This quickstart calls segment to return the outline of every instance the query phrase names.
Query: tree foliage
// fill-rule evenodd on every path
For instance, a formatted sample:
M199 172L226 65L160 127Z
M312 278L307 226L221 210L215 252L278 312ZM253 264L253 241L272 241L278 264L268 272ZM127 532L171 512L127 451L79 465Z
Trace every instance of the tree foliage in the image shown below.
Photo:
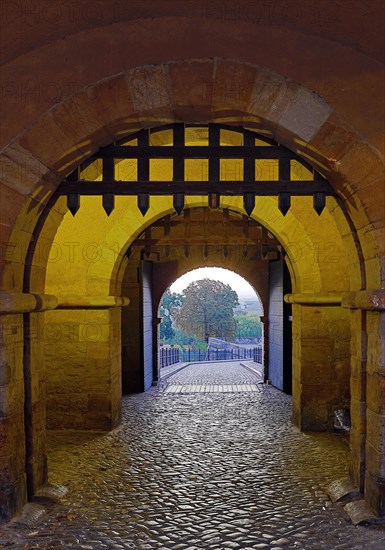
M189 347L198 350L198 349L202 350L206 350L207 346L205 341L194 336L188 335L179 329L175 328L174 330L174 334L170 342L170 344L179 346L183 348Z
M175 331L173 325L173 318L177 309L180 308L183 302L183 295L177 293L173 293L169 290L167 290L162 299L160 307L160 317L162 317L162 321L160 327L160 337L161 341L166 342L171 342L175 336Z
M236 326L233 310L238 303L238 297L236 292L232 290L230 286L219 281L215 281L210 279L202 279L191 283L184 291L184 300L182 305L175 315L175 320L178 327L187 334L203 339L207 341L209 337L233 337L235 334Z
M236 316L236 321L237 325L236 332L236 338L260 338L262 335L262 329L260 320L259 316L254 313L248 313L250 314Z

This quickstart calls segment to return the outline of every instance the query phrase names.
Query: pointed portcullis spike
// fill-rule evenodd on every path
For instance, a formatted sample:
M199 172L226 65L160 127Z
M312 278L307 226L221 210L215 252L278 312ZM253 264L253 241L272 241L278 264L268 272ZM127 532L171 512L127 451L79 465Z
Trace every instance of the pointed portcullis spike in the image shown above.
M251 192L245 192L243 196L244 208L248 216L250 217L255 207L255 194Z
M79 194L69 194L67 197L67 206L74 217L75 215L79 209L80 205L80 198Z
M110 193L105 193L102 198L102 203L103 207L108 217L114 209L115 207L115 198L114 194Z
M313 207L319 216L322 213L326 205L326 197L324 193L318 192L313 194Z
M185 199L184 198L184 193L176 193L173 197L173 206L178 215L179 215L182 213L184 206Z
M290 208L291 204L291 198L290 193L282 192L284 193L279 193L278 198L278 207L282 214L285 216Z
M209 193L208 198L208 204L211 209L214 209L219 208L220 204L220 194L215 192L211 192L213 193Z
M147 193L140 193L142 194L138 194L138 207L143 216L146 214L149 208L150 201L149 196Z

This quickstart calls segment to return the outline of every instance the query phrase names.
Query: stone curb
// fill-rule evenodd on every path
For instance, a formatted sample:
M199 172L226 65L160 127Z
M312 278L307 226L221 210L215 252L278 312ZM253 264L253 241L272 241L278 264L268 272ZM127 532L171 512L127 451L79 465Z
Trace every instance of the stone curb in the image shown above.
M245 363L241 362L240 364L247 369L258 376L261 380L262 381L258 383L264 383L263 378L261 375L261 373L257 370L250 366Z
M184 363L186 364L182 364L181 366L170 372L161 376L158 382L158 383L166 380L173 375L179 372L188 366L189 366L194 363ZM160 372L161 374L161 371Z

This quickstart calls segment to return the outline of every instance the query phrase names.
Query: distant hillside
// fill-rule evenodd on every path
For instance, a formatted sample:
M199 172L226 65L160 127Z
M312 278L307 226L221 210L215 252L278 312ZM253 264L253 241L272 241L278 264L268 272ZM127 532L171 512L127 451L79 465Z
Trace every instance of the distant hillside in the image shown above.
M242 313L255 312L260 315L262 315L263 314L261 309L260 302L257 300L250 298L245 298L239 297L239 306L236 307L234 311L239 314Z

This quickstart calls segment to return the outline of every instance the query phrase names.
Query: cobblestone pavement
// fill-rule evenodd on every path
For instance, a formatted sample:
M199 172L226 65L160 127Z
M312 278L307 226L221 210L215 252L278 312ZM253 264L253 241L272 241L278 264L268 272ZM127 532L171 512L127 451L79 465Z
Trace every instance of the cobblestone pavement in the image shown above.
M227 385L236 384L254 384L261 379L255 374L242 366L241 362L237 361L231 362L207 363L192 363L187 367L168 378L167 381L169 384L194 385L213 385L223 384Z
M330 503L324 491L330 482L346 474L347 445L343 438L335 434L302 434L290 422L291 399L272 388L260 393L200 393L177 395L156 391L125 397L123 405L124 423L111 433L51 433L49 437L50 482L66 485L70 490L60 505L56 504L41 521L29 528L4 528L0 540L5 549L70 549L209 550L246 549L383 550L385 546L385 531L372 527L354 527L347 521L341 508ZM190 366L176 376L192 377ZM200 376L210 376L201 369Z

